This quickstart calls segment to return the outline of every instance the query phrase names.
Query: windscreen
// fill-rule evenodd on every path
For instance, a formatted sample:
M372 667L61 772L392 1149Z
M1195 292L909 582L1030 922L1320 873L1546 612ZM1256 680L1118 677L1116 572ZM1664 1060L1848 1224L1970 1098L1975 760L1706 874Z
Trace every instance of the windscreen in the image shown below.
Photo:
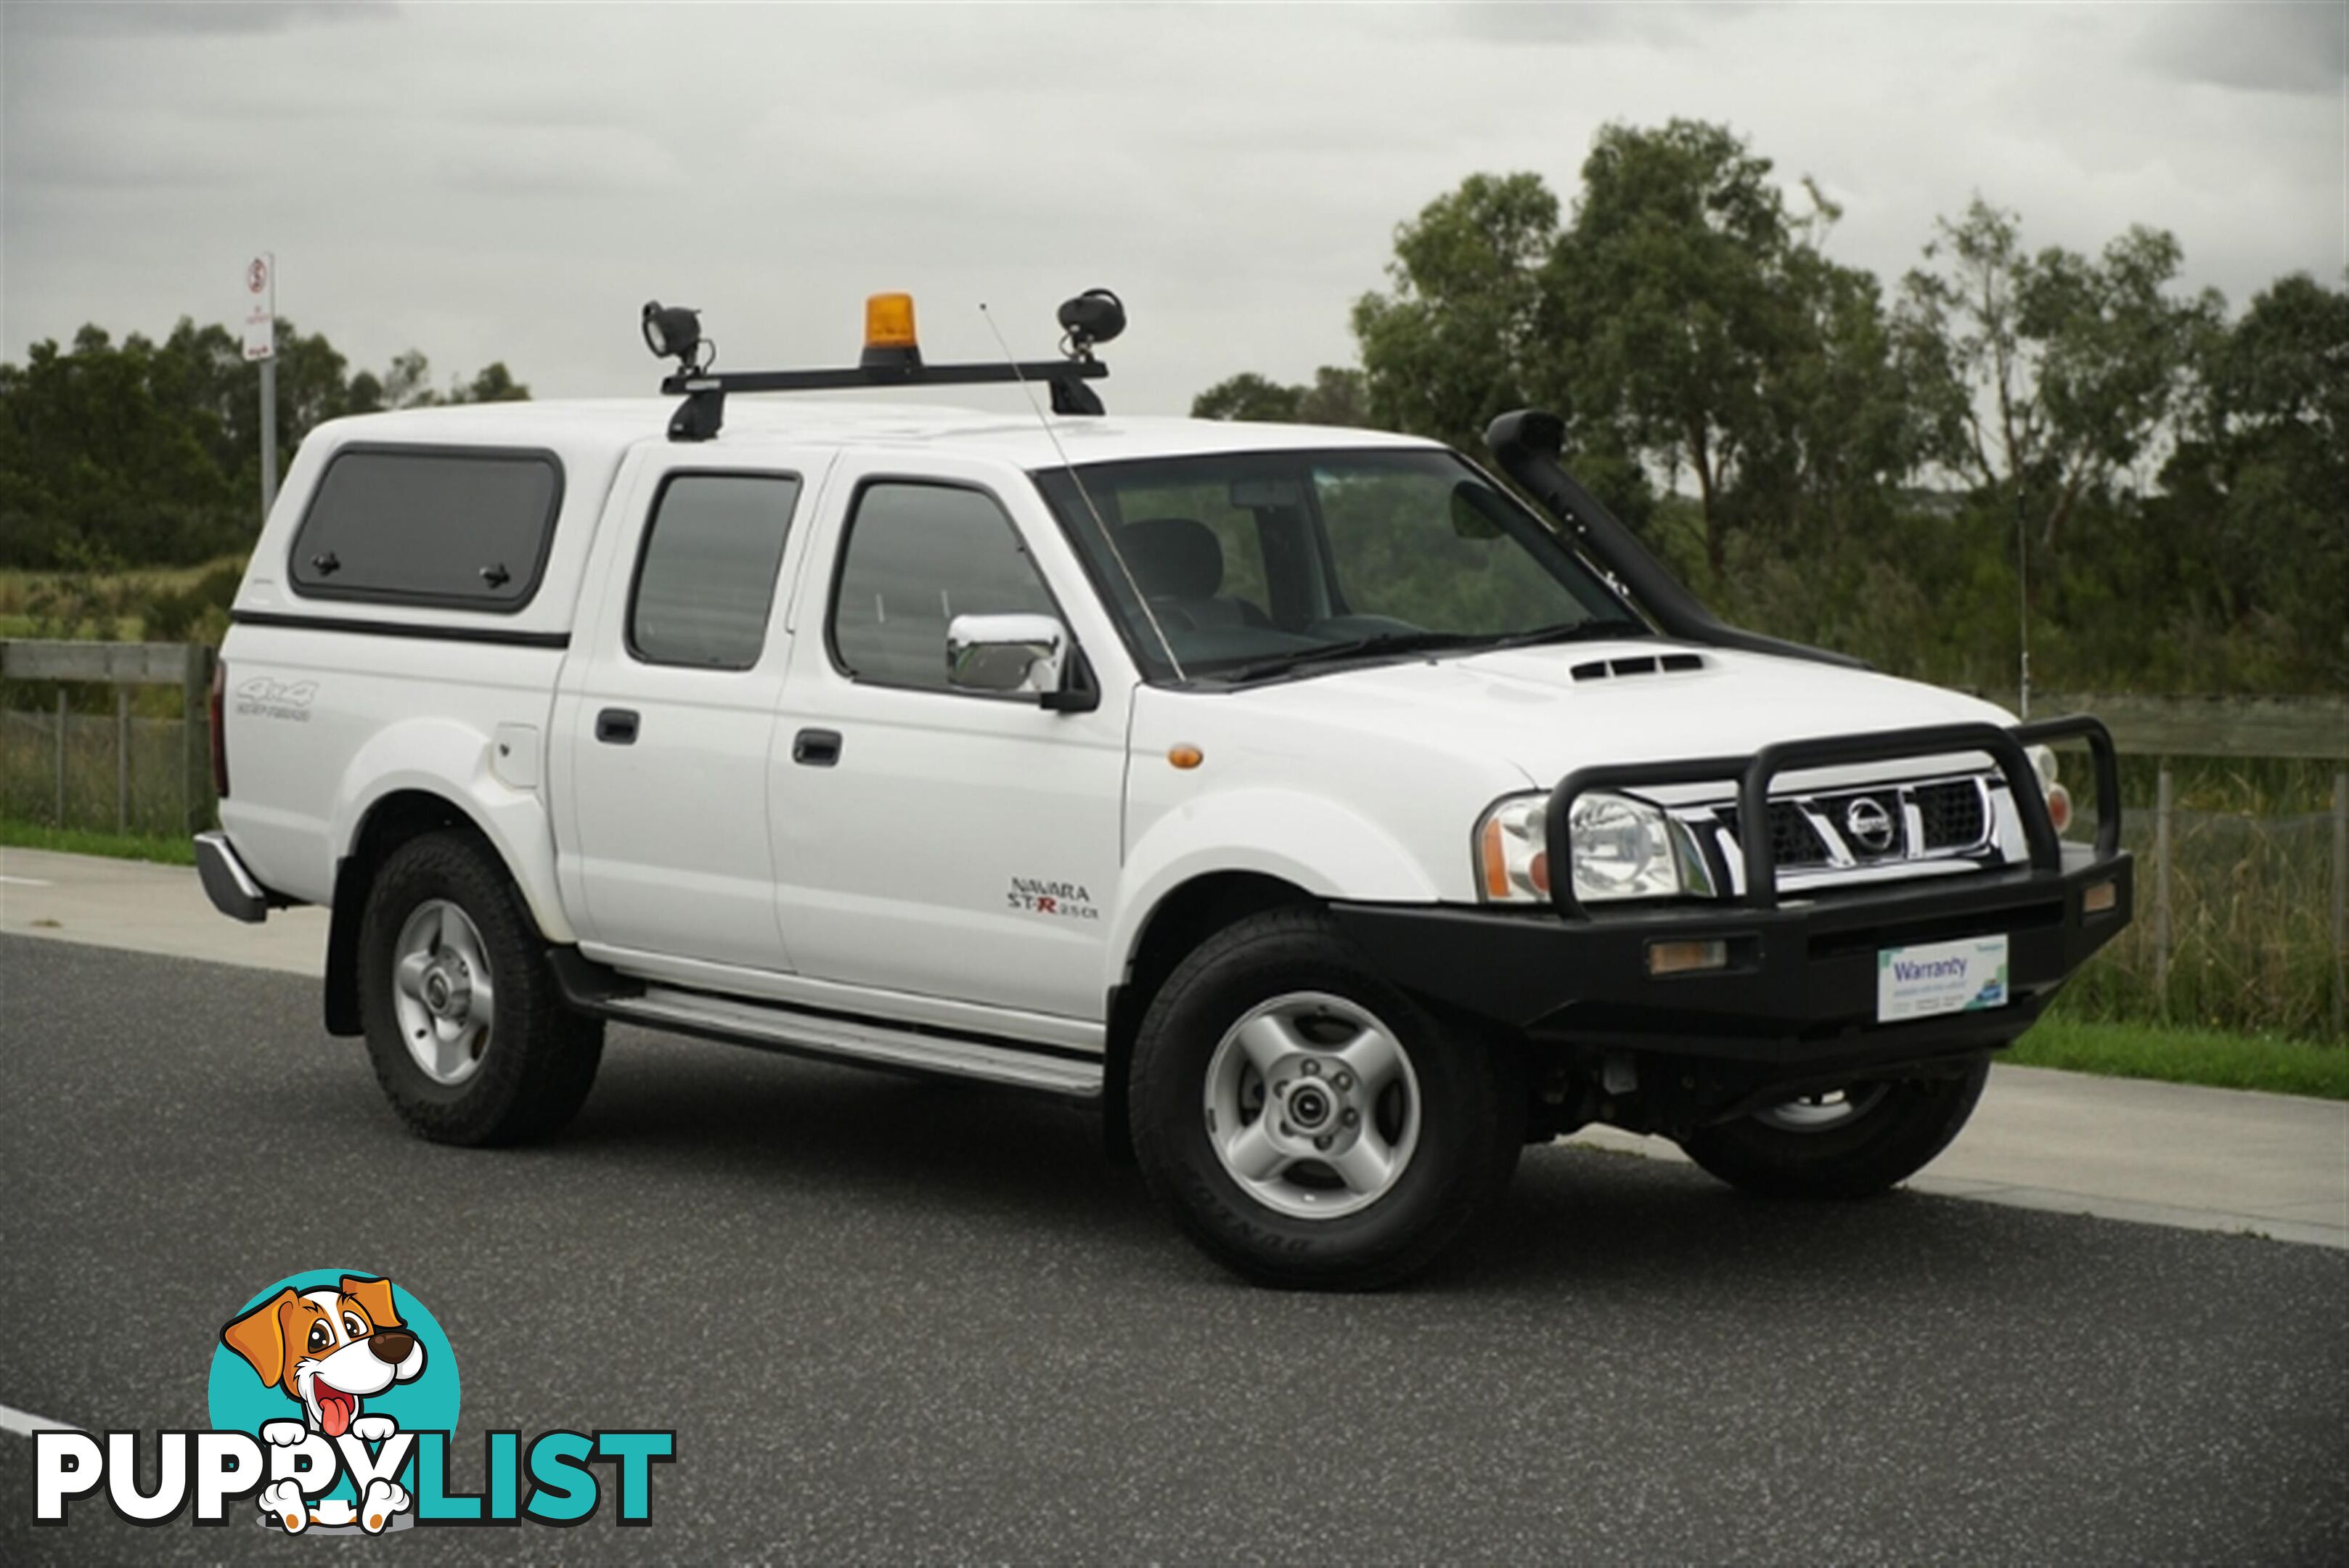
M1245 679L1419 649L1473 649L1596 632L1640 636L1647 628L1548 528L1470 465L1443 451L1342 450L1230 453L1096 464L1038 473L1037 481L1119 618L1128 644L1153 680L1172 675L1167 648L1187 676Z

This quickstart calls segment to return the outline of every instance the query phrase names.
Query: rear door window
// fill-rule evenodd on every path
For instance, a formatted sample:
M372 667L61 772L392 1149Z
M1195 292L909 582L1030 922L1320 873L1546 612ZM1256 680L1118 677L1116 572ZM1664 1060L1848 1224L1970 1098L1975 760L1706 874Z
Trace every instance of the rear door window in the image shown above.
M644 662L738 670L754 666L763 648L781 557L802 482L794 475L678 473L665 481L649 523L629 607L628 639L631 651Z
M506 614L523 608L536 592L562 499L563 472L550 452L493 449L353 447L338 452L329 462L295 538L288 574L294 591L306 597L393 601Z

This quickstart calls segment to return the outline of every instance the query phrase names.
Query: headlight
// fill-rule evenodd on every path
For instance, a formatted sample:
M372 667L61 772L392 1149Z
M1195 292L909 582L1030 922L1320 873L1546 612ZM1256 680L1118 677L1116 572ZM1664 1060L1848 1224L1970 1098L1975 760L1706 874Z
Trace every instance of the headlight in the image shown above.
M1574 896L1584 901L1691 895L1711 897L1715 889L1705 861L1686 825L1647 802L1618 794L1592 792L1577 798L1569 818ZM1478 826L1476 840L1480 893L1488 903L1547 901L1552 887L1547 846L1547 794L1526 794L1506 798L1488 810Z

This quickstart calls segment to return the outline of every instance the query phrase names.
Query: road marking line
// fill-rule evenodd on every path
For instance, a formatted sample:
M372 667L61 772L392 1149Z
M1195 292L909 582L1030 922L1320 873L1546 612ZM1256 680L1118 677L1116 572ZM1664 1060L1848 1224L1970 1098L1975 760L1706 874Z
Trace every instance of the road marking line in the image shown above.
M48 880L0 874L0 884L5 884L29 887L51 887L56 884Z
M69 1424L37 1417L5 1405L0 1405L0 1428L28 1437L45 1430L81 1431Z

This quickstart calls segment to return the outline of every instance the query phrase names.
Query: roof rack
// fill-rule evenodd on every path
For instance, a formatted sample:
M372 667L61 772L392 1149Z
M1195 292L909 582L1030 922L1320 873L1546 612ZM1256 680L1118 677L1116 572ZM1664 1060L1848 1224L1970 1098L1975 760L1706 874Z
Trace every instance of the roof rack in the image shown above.
M1063 331L1061 360L934 365L924 364L916 337L911 296L901 294L876 294L868 299L865 345L858 365L850 368L718 373L709 369L716 346L701 337L698 310L647 302L641 320L647 346L657 356L677 358L679 368L661 380L661 393L685 397L668 422L669 440L692 443L712 440L721 430L727 394L910 387L1044 382L1049 385L1054 414L1094 417L1105 412L1101 399L1084 382L1108 377L1109 367L1092 356L1092 347L1118 337L1125 324L1122 304L1109 289L1092 289L1062 303L1057 316Z

